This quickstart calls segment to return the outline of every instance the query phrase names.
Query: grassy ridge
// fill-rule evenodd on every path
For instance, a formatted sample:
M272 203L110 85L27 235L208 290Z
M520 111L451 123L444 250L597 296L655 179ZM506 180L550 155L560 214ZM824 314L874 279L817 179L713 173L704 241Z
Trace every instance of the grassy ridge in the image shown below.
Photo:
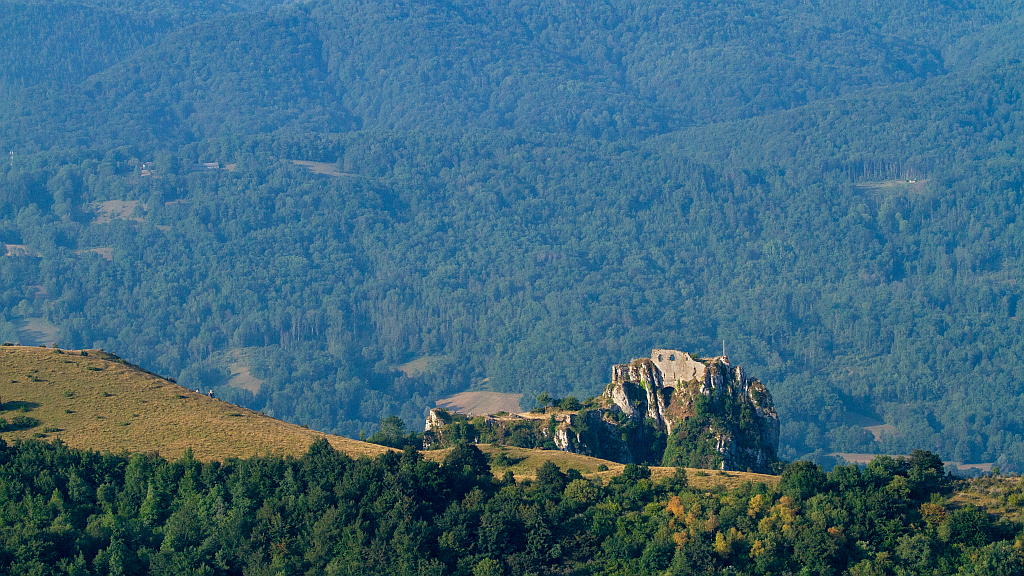
M190 447L198 460L220 460L232 457L243 458L262 454L301 455L316 438L325 436L335 448L351 456L376 456L389 448L309 430L192 391L101 351L66 351L20 346L0 346L0 417L12 422L19 414L40 421L33 427L2 432L6 441L36 437L59 439L74 448L116 452L155 452L174 460ZM533 477L537 468L550 459L562 469L574 468L585 474L608 478L623 471L624 465L587 456L557 451L483 445L479 447L492 457L504 451L509 466L492 466L499 477L509 468L519 480ZM714 485L732 486L746 480L774 483L778 477L747 473L688 470L692 485L699 487ZM426 459L442 462L449 450L425 451ZM673 474L673 468L651 468L654 479Z
M100 351L75 352L17 346L0 346L0 416L10 422L19 415L40 420L39 425L26 429L5 431L2 436L9 442L14 439L35 437L58 438L71 447L104 451L154 451L174 460L190 447L198 460L215 460L264 454L299 455L318 437L326 436L334 447L352 456L380 454L387 448L313 431L194 392Z

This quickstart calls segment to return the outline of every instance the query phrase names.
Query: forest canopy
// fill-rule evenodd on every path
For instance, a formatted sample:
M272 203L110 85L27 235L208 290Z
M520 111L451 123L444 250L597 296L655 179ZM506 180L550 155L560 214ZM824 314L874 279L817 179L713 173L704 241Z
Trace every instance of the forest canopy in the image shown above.
M293 422L354 437L396 414L415 432L435 400L482 383L498 391L586 398L601 391L612 366L664 346L710 353L722 348L770 386L783 424L781 457L792 459L838 453L934 451L944 459L1024 471L1024 359L1020 298L1022 224L1020 5L1015 2L855 2L823 6L807 2L562 2L239 2L47 3L0 1L0 47L10 63L0 73L0 233L0 340L104 349L195 388Z
M211 575L280 573L322 575L417 574L421 575L544 574L778 574L797 571L822 575L912 573L1006 575L1024 571L1019 523L991 518L985 509L952 503L953 480L942 475L942 463L936 455L918 450L908 459L878 458L865 468L840 465L827 474L810 462L791 463L775 486L747 481L728 489L722 483L696 489L684 468L657 480L646 466L629 465L606 483L546 461L531 479L495 478L483 453L473 445L458 445L441 464L427 461L414 449L355 459L335 451L321 438L300 458L267 457L199 463L188 453L172 463L156 455L102 455L37 441L0 446L0 568L4 573L41 575L94 574ZM1021 481L989 485L982 487L1020 505Z

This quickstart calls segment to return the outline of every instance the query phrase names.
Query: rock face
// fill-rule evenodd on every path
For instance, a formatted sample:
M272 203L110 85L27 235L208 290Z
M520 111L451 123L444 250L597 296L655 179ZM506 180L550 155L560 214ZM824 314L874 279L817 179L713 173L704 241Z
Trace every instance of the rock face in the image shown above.
M650 462L669 466L680 465L692 467L769 472L778 460L779 420L767 388L758 380L747 376L741 367L733 367L725 356L699 360L682 351L654 349L650 357L612 366L612 381L603 392L601 408L567 417L557 428L554 440L559 449L624 462Z
M669 435L663 464L740 470L769 471L775 462L779 439L779 421L769 391L760 381L745 374L740 366L733 367L726 356L698 359L682 351L654 349L650 357L612 367L612 381L602 395L631 420Z
M439 410L434 409L429 411L425 426L425 431L428 432L441 430L449 423Z
M654 349L651 356L612 367L612 380L600 397L586 400L580 410L549 409L532 414L470 418L440 409L431 410L427 420L425 444L443 447L458 441L478 441L532 448L544 446L619 462L763 472L771 472L778 461L779 421L767 388L759 381L746 375L741 367L732 367L727 357L697 358L680 351Z

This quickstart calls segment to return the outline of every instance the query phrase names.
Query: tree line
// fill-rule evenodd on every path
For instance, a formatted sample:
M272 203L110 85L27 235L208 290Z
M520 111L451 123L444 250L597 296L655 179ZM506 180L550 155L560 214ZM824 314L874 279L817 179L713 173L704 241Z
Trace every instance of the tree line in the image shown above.
M607 482L546 463L528 480L492 477L486 457L474 445L458 444L440 464L426 461L413 449L358 460L337 452L321 438L300 458L265 457L199 463L188 453L172 462L153 454L105 454L71 449L57 442L27 441L0 448L0 565L6 573L45 575L181 574L463 574L477 576L497 574L778 574L788 571L815 574L971 573L1006 575L1024 570L1018 537L1021 526L972 506L954 506L949 499L953 485L935 454L917 452L909 459L878 458L864 469L843 465L826 474L808 461L789 465L776 486L747 481L732 487L691 488L685 469L655 481L646 467L631 465ZM1008 486L1004 496L1020 503L1020 481Z

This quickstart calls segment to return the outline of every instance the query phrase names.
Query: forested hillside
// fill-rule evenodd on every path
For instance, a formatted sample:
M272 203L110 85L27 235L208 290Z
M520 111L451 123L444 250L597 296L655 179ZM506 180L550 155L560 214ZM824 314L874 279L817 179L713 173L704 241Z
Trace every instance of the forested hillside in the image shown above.
M473 445L460 445L439 464L425 460L414 450L355 460L318 439L301 458L267 457L202 463L186 454L172 463L153 455L102 455L34 441L8 446L0 442L0 520L0 570L10 574L127 574L182 575L289 574L334 575L407 574L423 575L634 574L710 575L715 574L970 574L1002 576L1024 571L1019 520L990 518L987 509L963 503L954 488L988 492L997 506L1020 517L1021 481L987 481L957 486L941 475L941 461L933 454L917 451L910 460L880 457L862 471L854 466L837 467L827 475L807 461L789 465L776 486L747 482L735 487L692 488L684 468L656 483L647 468L630 465L607 483L548 462L537 468L535 480L517 482L509 472L500 480L491 475L486 457Z
M535 398L540 391L583 398L601 392L611 366L668 346L710 355L722 349L770 386L782 423L781 457L847 452L933 450L949 461L998 463L1003 470L1024 470L1024 342L1021 323L1022 235L1022 8L1018 2L857 2L827 5L740 0L683 5L667 2L363 2L322 0L298 4L145 2L0 2L0 48L11 64L0 69L0 243L0 340L104 348L191 387L214 387L222 398L312 428L353 436L395 413L415 429L434 400L478 384Z

